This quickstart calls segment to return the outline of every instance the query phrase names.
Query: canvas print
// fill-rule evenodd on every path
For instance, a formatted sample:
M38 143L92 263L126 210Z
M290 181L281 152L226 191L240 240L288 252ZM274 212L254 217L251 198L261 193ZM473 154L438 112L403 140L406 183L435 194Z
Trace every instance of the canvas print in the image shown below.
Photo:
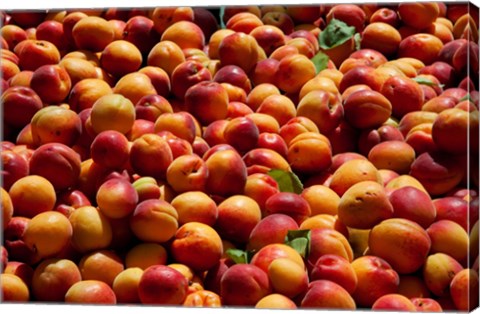
M1 304L67 304L234 308L255 309L427 312L471 312L479 306L479 45L479 8L470 2L410 2L259 4L257 5L116 7L52 9L0 9L1 90Z

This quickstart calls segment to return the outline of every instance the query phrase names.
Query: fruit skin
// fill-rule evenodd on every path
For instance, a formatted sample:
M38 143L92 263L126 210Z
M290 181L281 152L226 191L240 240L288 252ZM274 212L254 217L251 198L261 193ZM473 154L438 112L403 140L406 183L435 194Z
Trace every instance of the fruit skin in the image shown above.
M93 104L90 116L91 124L93 131L97 134L103 131L110 130L115 130L125 135L132 127L135 119L135 109L133 103L127 98L120 94L115 93L113 94L109 94L102 96ZM111 119L112 115L115 115L116 119Z
M462 226L455 222L442 219L443 220L438 220L431 224L426 230L432 242L430 253L434 253L441 252L449 255L464 265L468 257L469 251L469 239L468 234Z
M422 227L416 223L407 219L399 218L392 218L383 221L371 229L369 240L369 253L384 259L400 274L409 274L414 272L421 268L425 261L430 251L432 243L428 233Z
M372 90L362 90L352 93L344 102L344 113L346 121L353 126L357 128L369 128L378 127L390 117L392 112L392 104L386 97L379 92Z
M355 291L357 284L357 278L356 274L349 261L345 258L335 254L325 254L318 258L314 266L310 272L310 281L321 280L321 279L333 281L343 287L347 292L351 294Z
M140 301L138 293L138 284L143 273L143 270L137 267L130 267L132 268L127 268L116 276L114 281L112 285L112 288L115 294L118 304L127 303L139 303Z
M15 275L2 273L0 274L0 278L2 293L2 299L7 302L28 302L30 299L30 294L29 289L25 283L23 282L21 278Z
M422 268L423 279L428 288L433 295L439 297L444 297L449 295L451 282L455 275L463 269L463 266L452 257L444 253L435 253L428 256Z
M16 215L23 216L23 217L32 218L38 214L44 212L49 211L53 209L56 201L56 196L54 186L46 179L37 175L28 175L15 182L10 188L9 193Z
M50 64L48 65L43 65L35 70L32 76L30 84L31 88L35 91L45 104L56 104L60 103L66 99L70 91L72 84L72 82L68 73L64 68L56 64Z
M174 239L170 247L171 252L176 261L187 265L196 271L203 271L212 268L220 259L223 253L223 247L222 240L216 231L211 227L202 223L194 222L188 222L180 227L175 234ZM201 255L202 259L198 259Z
M12 86L2 91L1 99L3 106L3 114L4 123L11 125L11 126L21 128L26 126L31 120L37 111L38 112L43 106L43 102L35 91L29 87L25 86Z
M55 258L42 261L35 269L32 280L32 294L36 300L40 301L63 302L66 293L71 286L82 279L80 271L75 263L67 259L62 259Z
M241 194L245 186L247 178L247 169L245 163L239 153L234 150L227 150L215 152L205 160L208 171L206 186L206 190L209 194L224 196L231 196L237 194Z
M381 222L392 217L393 213L393 208L390 202L383 186L376 182L372 181L364 181L352 185L341 197L338 209L338 218L348 227L363 229L369 229L374 227Z
M306 219L311 215L311 210L309 205L307 201L297 194L290 192L278 192L273 195L266 200L265 205L265 215L269 216L273 214L284 214L289 216L294 219L297 224L299 225Z
M287 258L277 258L271 262L268 268L268 276L273 290L286 296L292 299L296 296L307 290L309 279L306 270L295 262Z
M271 292L269 281L267 274L255 265L247 264L235 264L226 270L222 277L220 282L221 288L221 297L224 305L237 306L253 306L260 300Z
M399 275L384 259L371 255L364 255L354 260L351 264L357 276L358 280L357 288L352 295L358 307L371 307L378 298L384 295L392 293L396 293L399 283Z
M182 304L187 294L188 282L186 277L176 269L163 265L154 265L144 270L144 271L138 284L138 291L140 300L142 304L176 305Z
M95 304L108 304L113 305L117 303L116 297L114 292L111 287L107 284L101 281L95 280L81 280L71 286L65 295L65 302L68 303Z
M124 218L130 215L134 211L138 201L138 193L130 182L126 180L113 178L106 181L99 187L96 196L96 201L100 211L109 218L116 219Z
M396 310L415 311L417 309L411 300L401 295L395 293L393 294L388 294L383 296L376 300L372 306L372 310Z
M276 243L284 243L285 238L289 230L297 230L299 227L295 220L287 215L279 213L280 214L271 214L261 219L255 226L250 233L249 238L247 245L247 250L259 250L263 247L269 244Z
M309 287L305 295L302 299L300 304L300 308L318 308L333 309L356 310L356 305L354 299L350 295L343 287L330 280L315 280L309 283Z
M479 283L478 274L475 270L466 268L457 273L453 278L450 284L450 294L452 298L453 302L458 310L463 311L470 311L477 307L478 307L479 301L478 291Z

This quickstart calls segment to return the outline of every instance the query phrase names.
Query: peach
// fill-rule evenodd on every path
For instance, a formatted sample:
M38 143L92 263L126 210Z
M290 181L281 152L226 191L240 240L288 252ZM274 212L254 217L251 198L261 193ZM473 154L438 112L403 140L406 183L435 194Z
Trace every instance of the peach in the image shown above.
M432 223L426 230L431 240L431 247L430 254L441 252L447 254L462 263L466 260L468 252L469 240L467 231L459 224L453 221L445 219L441 219Z
M266 273L256 266L249 264L235 264L226 270L221 279L220 286L221 284L221 297L224 305L237 306L253 306L264 297L270 294L271 290L269 279Z
M349 293L340 285L330 280L315 280L310 283L307 291L300 302L300 308L316 308L350 310L355 310L356 306L355 301Z
M267 97L274 94L279 95L280 93L279 89L272 83L262 83L255 86L248 95L246 104L253 110L256 111L266 97Z
M399 24L399 17L396 11L391 8L385 7L382 8L379 8L372 13L369 20L370 23L377 22L381 22L386 23L396 28Z
M405 57L415 58L421 61L426 65L430 65L434 62L438 60L437 57L443 46L442 41L437 37L433 35L425 33L417 33L409 36L403 39L400 43L398 49L398 56L402 58Z
M35 254L42 258L52 257L61 252L67 245L72 237L72 226L68 218L63 214L53 211L47 211L34 216L29 222L22 237L27 246L34 250Z
M432 294L437 297L444 297L450 295L450 285L456 274L460 272L463 268L459 262L458 262L452 257L444 253L435 253L428 256L422 268L423 279L426 285Z
M94 132L98 134L103 131L110 130L114 130L119 132L125 134L131 129L135 118L135 109L131 100L122 95L117 93L113 93L102 96L96 100L92 107L92 110L90 115L91 125ZM111 120L112 114L117 118Z
M203 125L207 125L217 120L226 118L228 111L228 93L224 86L217 82L203 81L205 82L199 82L193 85L185 91L184 95L185 99L185 105L189 112L191 112L198 120Z
M70 92L68 100L70 107L73 111L80 112L85 109L93 107L93 105L101 96L113 93L112 88L104 80L96 78L87 78L82 80L73 86Z
M250 34L255 28L263 25L263 23L258 15L250 12L237 12L227 19L225 25L227 29L231 29L236 32L242 32L246 34Z
M173 109L172 106L168 100L162 96L158 94L153 94L151 95L146 95L141 98L135 105L135 113L136 119L142 119L150 121L155 122L160 115L164 113L173 113Z
M246 247L250 250L258 250L265 246L269 244L276 243L284 243L284 241L288 231L298 229L298 224L290 217L284 214L271 214L260 220L250 233L249 240Z
M318 258L310 272L310 281L323 280L329 280L338 284L344 288L347 292L351 294L355 291L357 284L357 278L353 268L350 263L347 259L341 256L334 254L325 254Z
M428 228L435 220L437 213L437 211L429 195L417 188L412 186L406 186L393 190L389 195L389 199L394 209L393 218L404 218L417 223L424 228Z
M193 60L187 60L176 66L171 74L171 91L178 99L183 100L186 98L186 94L189 89L198 83L205 81L211 81L212 75L208 69L201 63L197 61ZM228 95L220 91L220 96L217 93L213 94L223 100L224 95ZM218 86L215 84L213 85L207 84L207 87L213 87ZM226 115L226 108L222 110ZM208 95L203 97L208 97L210 93L206 93ZM205 91L204 89L200 89L201 91ZM188 108L188 103L186 105Z
M37 175L28 175L16 181L10 188L9 193L13 206L16 215L25 217L32 218L38 214L44 212L51 211L54 207L56 200L56 196L54 186L46 179Z
M397 51L402 38L400 34L397 29L393 26L383 22L372 22L366 26L362 33L361 46L364 49L373 49L378 51L384 55L389 56L395 55Z
M331 165L332 152L330 142L326 136L313 132L305 132L296 136L289 142L288 147L287 159L289 162L293 170L302 173L312 172L317 173L328 169Z
M457 103L454 98L446 96L435 96L424 103L421 110L425 111L429 111L439 113L446 109L453 108Z
M369 238L369 252L384 259L400 274L407 274L412 273L419 269L424 263L430 251L432 242L427 232L421 226L414 222L403 218L387 219L372 228ZM392 247L395 247L395 254L392 254ZM391 235L391 238L387 237L387 233ZM398 255L397 252L403 252Z
M222 256L223 250L223 245L219 234L211 227L205 224L197 222L187 222L177 230L170 248L172 255L175 260L188 266L197 271L202 271L207 270L214 266L219 261Z
M419 30L423 29L427 27L434 22L439 15L439 6L435 3L413 3L411 4L402 4L398 6L398 13L401 20L404 23Z
M106 248L112 243L112 227L110 222L107 217L96 208L92 206L83 206L74 210L70 215L69 220L73 229L71 240L73 246L79 253L85 253L93 250L97 250Z
M34 263L38 263L40 259L33 250L29 248L23 240L23 235L28 224L31 219L26 217L18 216L14 216L7 225L4 230L5 242L4 246L2 246L2 260L5 259L23 262L29 265L33 265Z
M37 111L43 108L43 104L42 101L35 91L29 87L19 86L13 86L3 91L0 99L1 99L3 105L4 123L17 128L24 128L31 120Z
M100 52L109 44L114 40L114 32L113 25L109 23L101 17L93 16L88 16L79 20L74 26L72 30L72 34L76 47L79 49L91 50L93 52Z
M332 132L340 123L343 118L344 110L339 98L335 97L330 93L323 90L314 90L309 92L302 97L297 107L297 116L303 116L312 120L316 124L321 134L326 134ZM303 86L305 87L308 83Z
M287 14L286 9L282 11L270 11L263 14L261 18L263 23L266 25L271 25L275 26L279 28L283 31L285 35L288 35L294 32L294 22L292 18Z
M305 264L302 257L296 250L289 246L285 244L281 243L273 243L267 245L263 247L254 254L250 262L251 265L255 265L268 275L268 269L271 263L275 260L279 258L286 258L291 260L299 266L305 269Z
M106 180L98 189L96 196L96 202L100 211L109 218L116 219L127 217L134 211L138 201L138 194L135 189L129 181L121 179L111 178L113 179Z
M45 103L51 104L60 103L66 99L70 92L72 82L68 73L62 66L55 64L48 64L39 67L33 72L30 84L30 86L38 95L42 100Z
M23 282L21 278L13 274L0 273L0 278L2 294L2 300L6 302L22 302L22 303L30 301L30 294L29 289L25 283Z
M417 111L421 110L424 103L424 93L419 84L411 79L406 77L402 77L392 76L385 81L380 92L391 102L392 108L392 114L399 119L400 119L406 114L413 111ZM401 99L404 101L399 101Z
M470 311L478 307L479 301L478 291L479 285L478 273L475 270L466 268L457 273L453 278L450 284L450 294L453 302L458 310L463 311Z
M66 293L64 299L65 303L97 304L108 304L113 305L117 302L115 293L111 287L107 284L101 281L97 280L82 280L72 285Z
M154 265L144 270L144 271L138 284L138 291L141 303L144 304L152 304L177 305L182 304L187 294L188 282L186 277L179 271L171 267L163 265Z
M129 158L129 142L125 135L115 130L106 130L108 131L103 131L98 134L93 141L90 147L90 154L93 161L103 167L113 169L121 169L127 162Z
M141 68L138 72L145 74L150 78L152 84L159 95L164 97L168 97L170 93L171 87L170 78L168 73L163 69L159 67L155 66L146 66Z
M159 264L162 265L166 265L167 259L167 252L165 248L161 245L156 243L148 243L144 242L135 245L129 249L125 256L125 268L139 268L144 270L150 266Z
M443 311L442 307L439 302L431 298L411 298L412 303L416 306L416 311L419 312L441 312Z
M255 308L260 309L297 309L297 307L295 303L289 298L281 294L275 293L273 293L266 296L261 299L255 304Z
M405 138L401 133L396 126L386 123L378 128L368 129L363 129L360 133L358 141L358 150L362 155L367 156L372 148L376 145L388 141L399 141L404 142Z
M19 60L17 65L23 70L34 71L41 66L46 65L50 65L57 64L60 60L60 53L58 49L54 44L43 40L27 39L21 42L21 45L16 45L15 50Z
M148 54L154 45L160 41L160 37L159 33L155 29L155 23L149 18L145 16L138 15L130 17L126 22L123 31L123 39L135 45L142 54Z
M143 273L143 270L137 267L130 267L132 268L127 268L118 274L115 278L112 284L112 290L114 291L118 304L125 303L131 304L140 302L138 291L138 285L141 277Z
M227 150L223 151L219 151L215 152L205 160L208 171L206 186L206 191L211 194L216 195L227 196L239 194L244 190L247 178L247 168L245 163L239 153L234 150Z
M315 67L313 63L310 59L304 55L300 54L292 54L294 55L287 56L281 59L278 68L276 75L276 84L280 90L290 93L298 92L303 86L306 82L315 77L316 73Z
M378 172L378 170L370 161L361 159L353 159L345 162L334 172L330 182L329 187L341 197L350 187L357 183L364 181L369 181L376 182L381 184L381 178Z
M274 117L277 121L280 127L286 123L297 115L297 111L293 102L285 95L280 95L274 94L270 95L263 99L256 111L256 113L261 113L270 115Z
M63 144L59 143L49 143L41 146L35 150L29 161L29 169L31 175L38 175L43 177L51 183L57 191L63 190L74 187L76 184L80 174L81 162L80 157L74 150Z
M274 194L267 199L265 203L265 215L280 214L284 214L294 219L297 224L301 224L304 220L310 216L311 212L310 206L306 200L297 194L290 192L279 192Z
M280 128L277 133L282 137L287 147L293 139L300 134L307 132L320 133L320 132L315 122L311 119L307 117L303 116L297 114L297 116L290 119L284 124Z
M190 192L179 193L171 202L172 206L175 208L178 214L178 221L180 226L189 222L199 222L211 226L213 226L216 221L218 214L217 204L206 194L200 191L188 191Z
M19 72L10 78L6 82L4 77L4 81L9 84L9 87L17 86L21 86L30 87L31 78L33 73L33 71L24 70ZM4 91L8 88L6 87L1 90L5 90Z
M346 259L350 262L353 260L353 251L346 237L341 233L333 229L327 228L312 228L311 231L311 237L310 250L309 255L307 261L307 269L311 272L317 260L322 256L328 254L334 254L342 257Z
M450 155L441 154L437 152L430 153L426 152L418 156L412 164L411 166L410 175L418 180L432 196L444 194L449 191L460 183L463 176L464 166L459 157Z
M72 260L53 258L51 259L47 259L41 262L35 269L32 280L32 294L36 300L40 301L59 302L63 302L66 293L71 286L77 282L81 281L82 279L80 271L77 265Z
M177 66L185 61L185 57L180 46L172 41L167 41L165 40L158 43L152 48L148 54L147 59L147 66L154 66L162 68L171 77L173 71Z
M204 191L208 175L208 169L203 159L197 155L192 154L190 155L185 155L175 158L166 170L166 178L172 189L179 193L191 191Z
M312 91L319 90L323 90L335 95L339 93L338 88L336 84L332 78L318 74L314 77L314 78L305 83L303 87L300 90L298 96L300 100L307 94ZM329 97L333 98L332 96Z
M258 138L257 145L258 148L265 148L270 149L275 151L285 158L287 158L286 157L288 153L288 148L286 143L282 136L276 133L262 132L264 133L260 133Z
M252 198L242 195L235 195L227 198L218 205L218 216L215 225L215 229L223 239L229 240L240 243L247 243L251 232L260 221L261 219L261 211L259 206Z
M2 186L6 191L10 189L13 184L19 179L28 175L29 173L29 164L27 160L23 156L16 152L12 150L2 150L1 154L2 162L2 175L3 179Z
M290 165L289 165L287 160L274 150L266 148L255 148L250 151L244 155L243 160L247 168L248 174L259 173L266 173L270 170L277 169L289 172L291 171Z
M405 136L410 132L412 128L418 125L425 123L433 123L436 118L438 114L434 112L420 111L415 111L408 113L401 118L398 125L398 128L402 133Z
M97 250L86 254L82 256L78 264L79 269L81 273L82 280L96 280L101 281L107 284L111 287L116 276L124 270L123 260L115 253L109 250Z
M259 58L259 53L258 51L259 47L254 37L250 35L240 32L234 32L223 37L218 46L218 56L222 66L229 65L235 65L240 67L248 74L254 67Z
M408 311L416 311L416 307L411 300L406 297L396 293L384 295L377 299L372 306L372 310L387 310Z
M100 60L101 66L108 73L116 77L121 77L129 73L137 71L141 66L143 59L140 50L132 43L126 40L115 40L106 46L101 53Z
M396 293L399 285L399 274L382 258L370 255L366 255L356 258L351 264L358 278L357 287L352 295L357 305L358 306L367 307L371 307L377 299L384 295L392 293Z
M278 121L273 117L269 114L263 113L254 112L254 113L247 114L246 117L251 118L257 126L260 134L265 132L274 133L278 133L280 128Z
M130 100L134 105L143 97L147 95L152 95L157 93L150 79L146 74L138 72L133 72L124 75L117 81L113 89L114 93L122 95L126 98Z
M129 219L130 227L135 236L141 240L147 242L166 242L174 236L178 228L178 215L174 207L166 201L159 199L150 199L139 203L132 214ZM152 224L156 226L161 226L161 228L149 228Z
M366 128L377 127L388 120L392 111L392 104L387 98L380 93L372 90L359 90L349 95L344 101L344 113L345 119L348 123L357 128Z
M341 94L349 87L356 85L367 85L372 90L376 91L380 91L381 86L382 82L380 76L379 77L375 68L371 66L357 66L347 71L343 76L338 87Z
M459 154L466 153L468 149L477 150L478 148L478 133L478 111L476 112L469 113L460 109L453 108L451 109L446 109L439 113L432 125L432 138L439 149L448 153ZM456 139L453 142L452 139Z

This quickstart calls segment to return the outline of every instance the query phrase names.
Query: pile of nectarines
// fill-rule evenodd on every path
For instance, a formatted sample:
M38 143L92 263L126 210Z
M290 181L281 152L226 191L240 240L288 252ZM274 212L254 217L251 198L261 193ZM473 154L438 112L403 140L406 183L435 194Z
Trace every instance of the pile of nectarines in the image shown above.
M0 281L3 302L57 302L95 304L145 304L199 307L358 309L409 311L471 311L479 304L479 118L479 83L478 10L468 3L410 2L397 4L338 4L230 6L220 8L176 7L2 11L0 15L2 142Z

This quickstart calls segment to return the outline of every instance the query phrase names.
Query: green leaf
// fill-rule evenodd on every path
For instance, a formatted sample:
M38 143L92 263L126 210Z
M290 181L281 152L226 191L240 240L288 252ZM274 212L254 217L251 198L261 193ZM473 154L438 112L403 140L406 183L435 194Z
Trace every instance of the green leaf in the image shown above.
M355 50L360 50L361 48L361 35L360 33L356 33L354 36L355 48Z
M469 93L468 93L460 99L459 102L467 100L470 101L472 101L472 99Z
M327 55L320 51L310 60L314 63L314 64L316 68L316 72L317 74L321 71L327 68L328 64L329 58Z
M287 234L285 240L285 244L291 247L297 251L303 258L307 258L310 252L311 230L290 230Z
M282 192L290 192L298 194L302 193L303 189L303 185L299 178L292 172L288 172L280 169L273 169L266 173L270 176L278 183L279 189Z
M230 259L231 258L236 264L245 264L249 263L249 260L247 252L239 249L227 249L226 253Z
M219 15L220 23L220 27L223 29L227 28L226 27L225 23L224 22L225 6L221 6L220 9Z
M434 86L432 87L439 86L441 88L445 87L444 86L443 84L438 84L424 77L416 77L412 79L417 83L429 86Z
M322 49L330 49L340 45L344 43L355 35L355 27L348 25L342 21L336 19L332 19L325 29L319 34L319 44Z

